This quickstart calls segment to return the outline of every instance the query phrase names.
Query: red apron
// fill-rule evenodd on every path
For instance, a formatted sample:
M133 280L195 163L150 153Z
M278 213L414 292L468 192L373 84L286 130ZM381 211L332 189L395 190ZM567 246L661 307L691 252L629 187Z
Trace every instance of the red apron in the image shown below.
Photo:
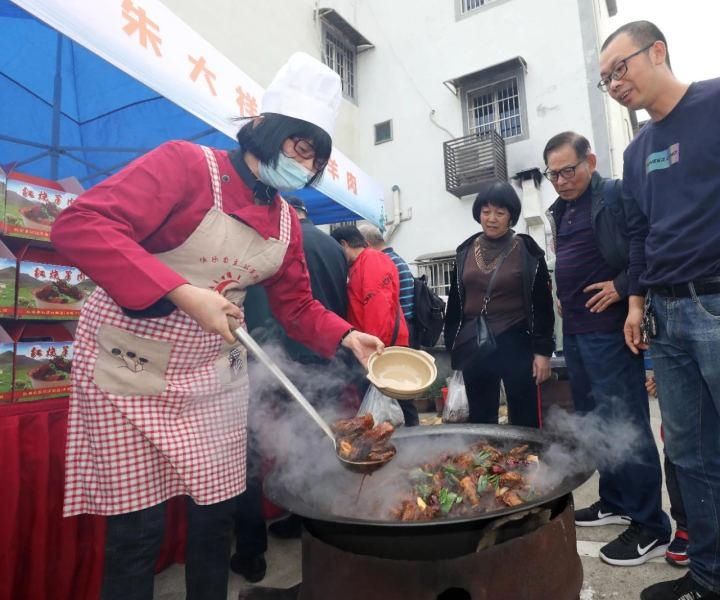
M204 332L194 320L177 308L170 316L154 319L130 319L104 291L98 288L84 305L76 334L66 456L65 517L81 513L112 515L148 508L178 494L190 495L199 505L216 503L242 493L245 487L248 384L245 349L226 344L220 336ZM197 228L179 247L156 256L194 285L217 290L241 306L246 288L275 274L282 264L290 238L290 213L283 200L280 224L280 239L265 239L253 229L224 213L218 166L213 151L202 146L208 165L214 203Z

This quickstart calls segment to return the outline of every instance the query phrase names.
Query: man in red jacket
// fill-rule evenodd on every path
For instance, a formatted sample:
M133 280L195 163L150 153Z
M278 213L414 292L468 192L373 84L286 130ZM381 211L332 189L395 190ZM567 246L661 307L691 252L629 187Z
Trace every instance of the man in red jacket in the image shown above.
M361 232L354 226L344 226L334 230L331 235L342 247L349 265L348 280L348 321L357 329L375 334L388 346L396 345L407 346L409 337L407 327L399 304L399 278L397 270L390 258L384 254L370 247Z
M399 295L400 286L398 271L390 257L382 252L369 247L362 233L354 226L344 226L334 230L331 235L342 247L349 265L347 293L348 297L347 321L355 328L376 335L388 346L409 346L409 332L400 306ZM399 401L404 414L406 426L419 425L418 413L413 401Z

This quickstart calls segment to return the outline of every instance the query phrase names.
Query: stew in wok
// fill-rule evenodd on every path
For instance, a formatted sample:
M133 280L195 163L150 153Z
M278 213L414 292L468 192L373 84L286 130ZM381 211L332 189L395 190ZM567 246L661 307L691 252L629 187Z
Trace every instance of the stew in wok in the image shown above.
M409 471L407 475L408 492L406 496L392 511L392 516L399 521L425 521L443 517L468 516L478 513L491 511L506 507L514 507L536 498L538 494L533 483L533 474L538 470L539 462L537 455L530 453L528 444L517 446L505 453L483 441L472 444L466 453L446 454L435 461Z

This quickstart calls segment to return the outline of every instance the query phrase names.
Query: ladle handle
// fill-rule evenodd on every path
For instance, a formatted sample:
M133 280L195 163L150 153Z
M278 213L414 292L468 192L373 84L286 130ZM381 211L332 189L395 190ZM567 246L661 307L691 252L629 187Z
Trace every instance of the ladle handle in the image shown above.
M271 358L243 327L234 327L231 323L231 330L238 341L243 344L254 357L270 370L270 371L286 390L305 410L316 423L333 442L335 445L335 437L332 431L328 425L309 402Z

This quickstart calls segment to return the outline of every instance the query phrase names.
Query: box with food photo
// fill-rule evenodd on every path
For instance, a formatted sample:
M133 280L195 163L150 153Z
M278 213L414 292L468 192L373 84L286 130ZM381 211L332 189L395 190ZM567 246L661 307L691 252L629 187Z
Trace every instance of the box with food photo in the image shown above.
M16 318L25 319L60 320L78 319L83 303L96 287L95 283L90 280L77 268L65 265L57 254L47 250L29 247L20 252L18 264Z
M13 400L13 380L14 358L14 341L4 329L0 326L0 403L9 402Z
M11 318L15 316L16 291L17 263L17 259L11 250L4 244L0 241L0 318Z
M73 350L72 345L72 333L60 323L16 323L11 326L10 334L15 340L12 397L15 402L22 402L67 396L70 391Z
M82 189L74 179L61 182L56 182L14 172L8 176L6 183L4 213L5 235L30 239L49 240L52 225L61 211L69 206Z

